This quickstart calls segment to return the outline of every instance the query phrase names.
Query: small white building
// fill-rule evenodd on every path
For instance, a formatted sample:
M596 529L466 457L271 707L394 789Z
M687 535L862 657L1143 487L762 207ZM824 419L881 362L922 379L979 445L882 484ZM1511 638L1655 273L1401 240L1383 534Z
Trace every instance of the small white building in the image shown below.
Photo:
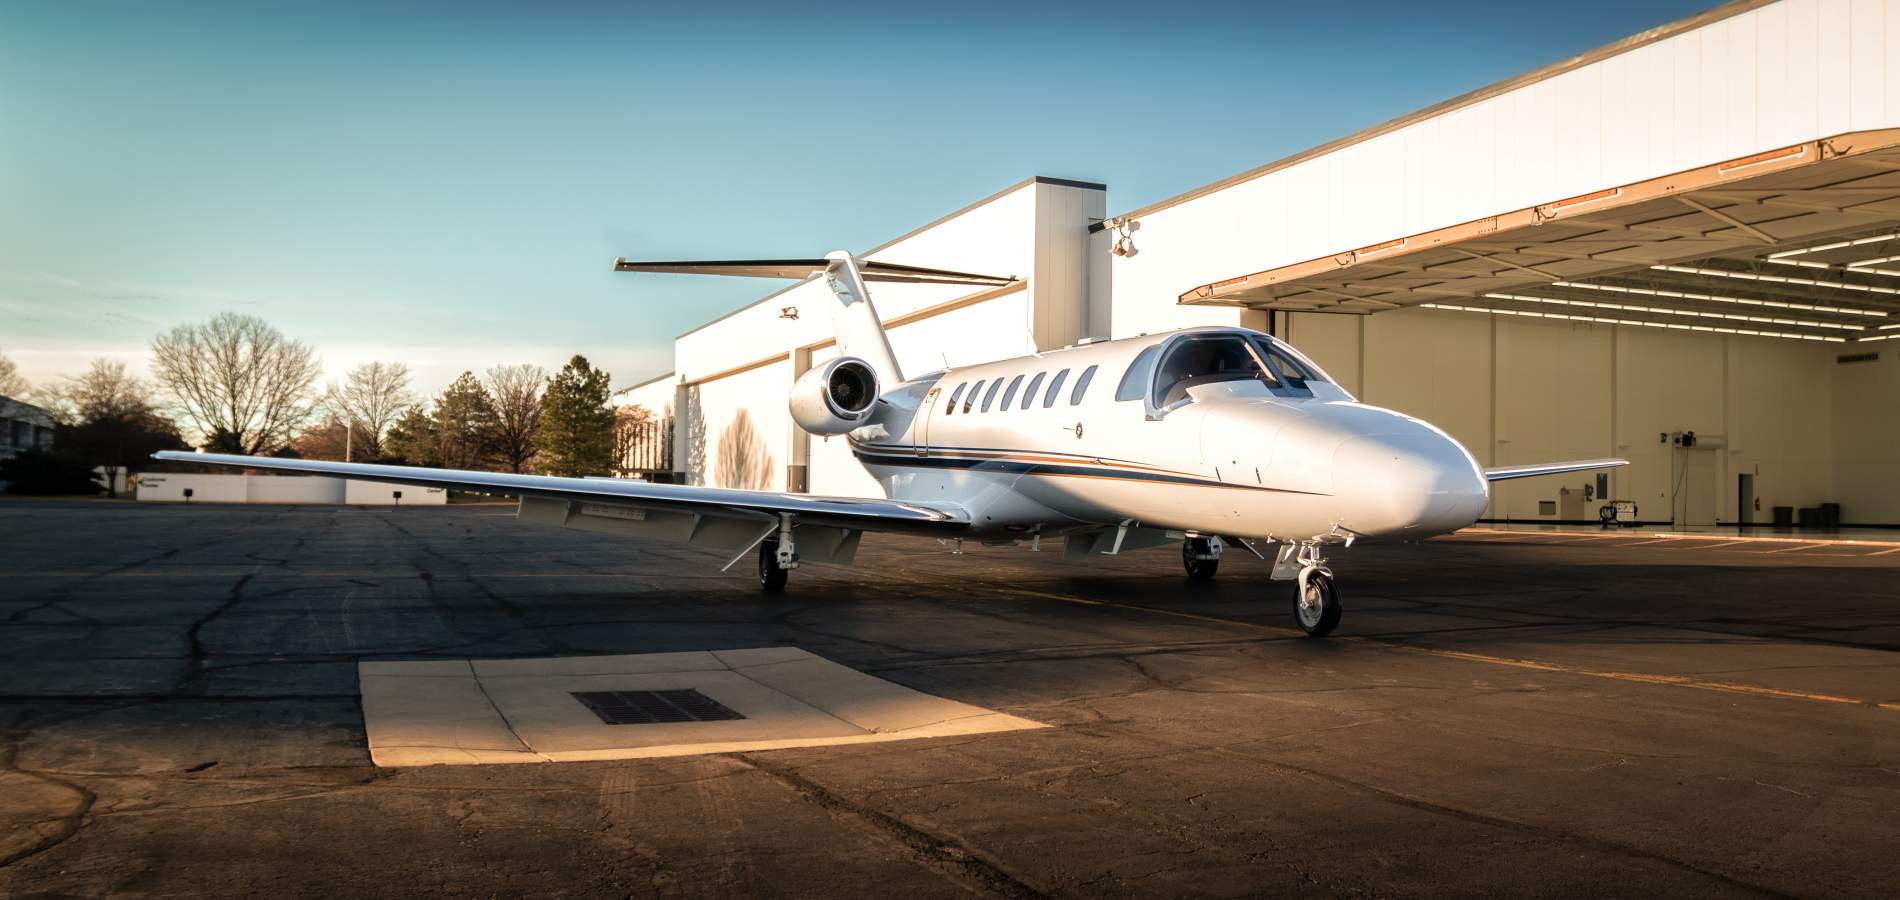
M1636 501L1643 521L1695 524L1767 522L1773 508L1839 503L1844 524L1900 524L1900 262L1900 142L1900 2L1739 0L1137 210L1107 217L1106 186L1048 178L1027 180L863 254L876 260L1012 277L997 289L877 284L873 290L901 363L911 373L1053 349L1089 337L1121 337L1200 324L1243 324L1289 338L1363 401L1417 415L1447 428L1487 466L1616 455L1633 461L1626 469L1498 484L1488 518L1519 520L1594 519L1582 495ZM816 283L792 286L678 337L673 372L623 393L623 399L672 416L674 476L689 483L855 495L876 493L841 442L806 436L789 422L784 394L799 373L834 352L824 313Z
M137 500L151 502L363 505L387 506L408 505L438 506L447 504L447 492L442 488L389 484L323 476L303 476L148 472L137 476Z

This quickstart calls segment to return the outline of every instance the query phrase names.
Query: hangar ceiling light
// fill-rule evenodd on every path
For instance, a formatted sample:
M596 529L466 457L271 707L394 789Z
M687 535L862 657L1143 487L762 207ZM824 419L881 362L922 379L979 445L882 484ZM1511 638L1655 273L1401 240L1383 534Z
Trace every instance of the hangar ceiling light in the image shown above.
M1888 311L1845 307L1816 305L1776 300L1727 295L1665 290L1610 284L1559 281L1551 284L1556 287L1666 297L1722 303L1792 309L1806 311L1884 317L1889 315Z
M1876 268L1900 259L1885 242L1900 241L1900 128L1842 135L1608 189L1210 283L1182 293L1179 302L1273 310L1368 314L1407 306L1604 321L1604 317L1559 315L1547 307L1616 309L1615 323L1805 340L1843 341L1842 333L1868 331L1867 319L1900 317L1900 269ZM1684 318L1773 324L1773 330L1683 325ZM1542 305L1546 310L1501 310L1500 305ZM1799 315L1744 312L1739 306ZM1606 304L1606 293L1628 298Z
M1770 337L1814 341L1844 343L1847 339L1839 337L1708 326L1698 326L1633 319L1577 315L1436 303L1426 303L1419 306L1426 308L1501 315L1659 328L1666 329Z
M1865 326L1859 325L1796 319L1776 318L1738 314L1617 303L1602 301L1589 301L1516 294L1486 293L1484 298L1546 304L1607 309L1654 314L1755 322L1769 324L1858 331L1865 331Z

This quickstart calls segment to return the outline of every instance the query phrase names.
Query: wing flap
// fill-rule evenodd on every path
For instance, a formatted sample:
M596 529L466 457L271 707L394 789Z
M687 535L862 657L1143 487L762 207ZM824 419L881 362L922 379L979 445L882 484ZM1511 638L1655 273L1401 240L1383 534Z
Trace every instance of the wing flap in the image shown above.
M638 508L671 509L725 517L750 518L788 513L798 515L802 521L833 523L871 530L963 530L969 523L969 513L952 504L920 503L893 500L822 496L605 479L589 479L356 463L170 451L160 451L154 458L172 461L436 487L514 497L533 497Z
M1545 464L1520 465L1486 468L1484 474L1487 481L1491 482L1605 468L1610 468L1628 465L1628 460L1616 458L1603 458L1601 459L1579 460Z

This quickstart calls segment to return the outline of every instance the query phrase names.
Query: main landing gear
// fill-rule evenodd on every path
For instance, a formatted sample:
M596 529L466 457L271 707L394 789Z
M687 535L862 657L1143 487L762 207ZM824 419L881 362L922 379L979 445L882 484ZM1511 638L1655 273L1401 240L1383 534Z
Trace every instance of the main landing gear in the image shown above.
M759 580L762 591L778 592L783 590L787 583L790 571L798 567L798 558L792 536L792 521L790 516L782 516L780 528L775 535L764 540L759 545Z
M1210 581L1215 577L1223 549L1222 539L1216 536L1190 537L1184 540L1182 551L1184 567L1190 579L1198 581Z
M1343 610L1332 574L1326 566L1320 546L1316 541L1298 544L1282 544L1271 576L1276 580L1295 580L1296 586L1292 609L1297 626L1309 636L1322 637L1328 634L1339 624Z

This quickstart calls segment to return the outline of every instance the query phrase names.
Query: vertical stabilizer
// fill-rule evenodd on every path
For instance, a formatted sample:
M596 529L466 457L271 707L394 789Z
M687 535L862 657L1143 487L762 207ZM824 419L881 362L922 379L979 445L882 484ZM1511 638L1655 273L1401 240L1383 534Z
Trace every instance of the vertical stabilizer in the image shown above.
M847 251L835 251L828 254L824 279L836 302L832 308L833 326L840 355L857 357L866 361L876 373L880 384L890 386L901 383L904 378L872 300L858 261Z

